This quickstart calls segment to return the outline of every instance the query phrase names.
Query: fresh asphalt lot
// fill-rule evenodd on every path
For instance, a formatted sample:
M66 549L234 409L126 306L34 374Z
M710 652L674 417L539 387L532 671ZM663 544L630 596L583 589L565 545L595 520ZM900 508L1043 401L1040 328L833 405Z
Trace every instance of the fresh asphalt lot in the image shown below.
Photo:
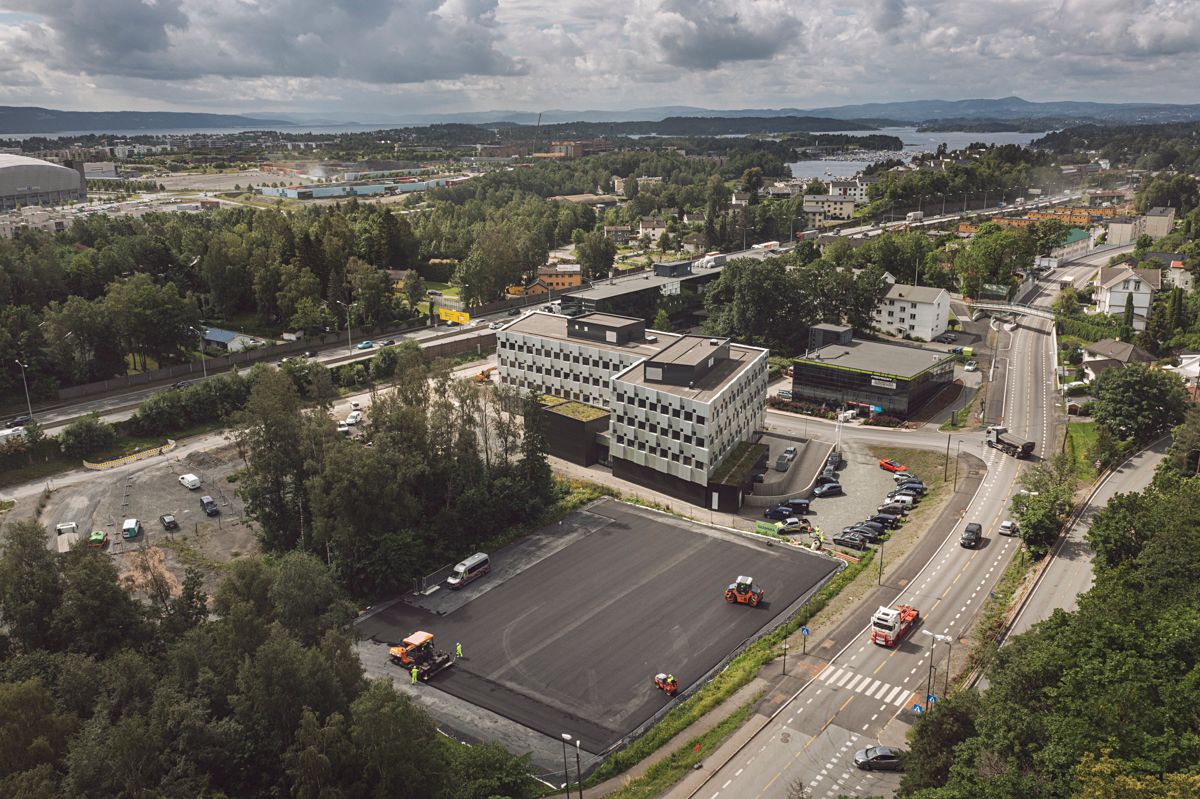
M494 571L464 591L475 595L463 604L450 591L442 614L408 601L397 602L365 617L357 626L361 637L395 643L418 629L431 632L449 652L460 641L467 657L433 679L429 685L556 739L563 730L573 731L587 752L600 753L654 717L671 701L653 686L653 675L661 670L675 674L686 693L741 645L778 622L793 604L807 596L838 569L837 561L810 552L776 546L612 500L603 500L563 521L568 533L580 533L571 543L505 577L506 550L493 554ZM744 573L765 590L766 603L758 608L728 604L721 595L728 584ZM394 679L404 681L398 667Z

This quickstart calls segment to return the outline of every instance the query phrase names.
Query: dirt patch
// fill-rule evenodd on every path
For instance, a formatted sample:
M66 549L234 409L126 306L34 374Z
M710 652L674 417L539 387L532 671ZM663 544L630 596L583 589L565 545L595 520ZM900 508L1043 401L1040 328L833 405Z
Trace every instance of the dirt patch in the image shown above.
M174 574L183 575L188 567L199 569L204 576L204 587L211 592L217 587L230 563L236 560L255 555L259 552L257 537L251 526L242 519L223 518L218 522L197 522L189 529L159 538L160 545L166 550L166 565Z
M147 597L163 595L178 596L181 591L181 582L173 573L166 568L166 558L162 548L151 546L143 549L114 556L114 560L119 572L119 579L123 586L136 595Z

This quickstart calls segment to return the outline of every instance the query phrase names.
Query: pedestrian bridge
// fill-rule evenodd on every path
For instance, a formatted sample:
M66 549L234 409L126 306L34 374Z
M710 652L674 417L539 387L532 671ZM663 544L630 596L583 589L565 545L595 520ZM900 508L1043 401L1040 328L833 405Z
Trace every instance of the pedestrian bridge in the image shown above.
M965 303L972 312L978 310L1005 313L1010 313L1016 315L1032 316L1050 320L1054 320L1054 313L1050 308L1021 304L998 302L985 301Z

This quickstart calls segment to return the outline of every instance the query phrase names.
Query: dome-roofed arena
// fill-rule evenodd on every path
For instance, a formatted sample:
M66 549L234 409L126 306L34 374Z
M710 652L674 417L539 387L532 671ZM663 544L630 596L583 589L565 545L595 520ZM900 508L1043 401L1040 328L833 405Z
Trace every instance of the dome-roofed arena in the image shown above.
M7 210L22 206L63 203L72 200L79 201L85 199L84 182L81 173L75 169L20 155L0 154L0 210Z

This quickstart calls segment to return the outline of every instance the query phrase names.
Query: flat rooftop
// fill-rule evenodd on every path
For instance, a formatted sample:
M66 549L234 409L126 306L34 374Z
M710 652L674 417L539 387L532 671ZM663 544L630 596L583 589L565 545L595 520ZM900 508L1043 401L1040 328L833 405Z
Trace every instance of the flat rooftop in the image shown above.
M647 386L659 392L696 400L702 402L709 402L729 382L750 367L757 357L766 351L762 349L738 344L730 344L729 358L718 362L699 380L690 387L656 382L648 382L645 378L645 362L639 363L616 375L613 379L630 384ZM707 339L703 339L707 348Z
M596 324L619 329L640 324L644 324L643 320L632 317L596 312L591 312L573 318L577 321L585 321Z
M902 378L912 378L938 364L955 357L952 353L912 346L881 342L853 340L848 344L829 344L804 357L795 358L795 363L813 363L826 366Z
M664 348L651 359L656 364L676 364L690 366L695 366L702 362L723 344L728 343L728 339L691 335L685 335Z
M680 336L674 334L655 331L649 334L658 337L659 343L653 343L642 341L632 342L622 345L569 336L567 330L567 324L570 317L536 310L508 324L500 332L518 333L560 340L583 346L615 352L623 352L643 357L654 356ZM622 320L627 318L617 316L612 318Z

